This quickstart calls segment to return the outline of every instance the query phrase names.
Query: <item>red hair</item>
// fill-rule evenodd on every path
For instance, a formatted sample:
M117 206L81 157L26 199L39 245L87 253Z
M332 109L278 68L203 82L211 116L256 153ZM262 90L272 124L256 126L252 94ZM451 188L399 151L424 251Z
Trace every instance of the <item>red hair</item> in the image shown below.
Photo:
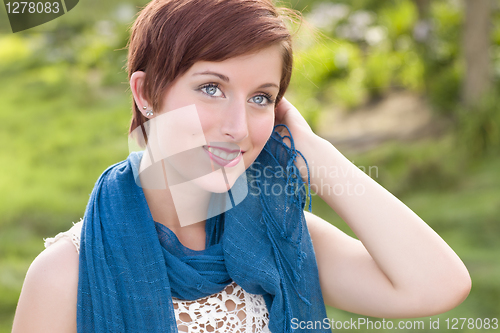
M164 94L168 85L198 61L219 61L257 51L275 44L282 45L283 66L279 92L276 99L276 105L284 94L291 79L293 56L292 52L291 35L284 22L284 18L301 18L298 13L289 9L275 7L271 0L152 0L141 12L131 28L131 35L128 45L128 60L127 67L129 81L132 74L137 71L146 72L143 87L143 96L149 102L153 109L161 109ZM132 99L133 113L129 133L147 121Z

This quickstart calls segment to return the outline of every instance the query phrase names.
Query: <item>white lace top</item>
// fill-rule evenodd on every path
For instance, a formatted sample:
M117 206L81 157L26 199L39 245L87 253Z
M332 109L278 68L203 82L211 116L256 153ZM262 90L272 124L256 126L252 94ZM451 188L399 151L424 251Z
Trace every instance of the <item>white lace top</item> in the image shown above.
M267 308L264 299L262 295L256 295L245 292L240 286L233 282L220 292L194 301L181 300L173 297L174 310L179 332L184 333L218 332L245 333L253 333L270 332L268 328L269 316ZM80 237L83 221L80 221L67 231L60 233L54 237L45 239L45 248L62 238L70 238L79 253L80 241Z

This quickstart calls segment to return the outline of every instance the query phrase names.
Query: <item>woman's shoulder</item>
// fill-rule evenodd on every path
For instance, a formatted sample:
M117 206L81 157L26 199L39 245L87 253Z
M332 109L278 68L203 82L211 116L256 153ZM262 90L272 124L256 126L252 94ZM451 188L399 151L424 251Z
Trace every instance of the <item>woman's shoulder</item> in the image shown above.
M24 281L13 325L13 332L76 332L76 312L78 281L79 255L71 238L58 235L34 260L29 268Z
M60 233L52 238L45 239L45 249L35 258L28 271L26 279L32 278L39 283L44 282L47 286L65 293L69 291L64 287L70 287L77 286L78 280L79 256L79 249L80 235L83 222L81 221L72 226L68 231Z
M59 239L40 253L31 264L26 276L25 283L31 278L38 284L44 283L46 287L50 287L57 290L74 282L73 280L78 281L79 254L75 249L75 245L69 237ZM65 289L60 291L68 292Z

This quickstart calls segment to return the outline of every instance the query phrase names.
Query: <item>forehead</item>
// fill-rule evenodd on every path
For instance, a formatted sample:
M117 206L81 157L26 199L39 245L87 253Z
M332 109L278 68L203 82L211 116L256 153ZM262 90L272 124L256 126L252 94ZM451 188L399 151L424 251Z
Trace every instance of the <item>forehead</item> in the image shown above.
M198 73L211 72L216 72L222 74L228 78L230 83L237 83L242 80L247 81L271 81L279 85L280 80L282 73L282 67L283 63L282 56L282 49L280 45L275 45L252 53L239 56L216 62L202 61L197 62L187 71L185 76L192 78L200 78L203 76Z

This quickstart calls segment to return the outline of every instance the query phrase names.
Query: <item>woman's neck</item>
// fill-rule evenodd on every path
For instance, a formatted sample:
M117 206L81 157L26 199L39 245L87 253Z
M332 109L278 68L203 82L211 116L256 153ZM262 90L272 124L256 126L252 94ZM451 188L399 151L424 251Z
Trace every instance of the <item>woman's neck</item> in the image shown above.
M195 223L185 224L182 223L183 221L179 219L177 207L175 206L169 189L149 189L143 188L144 194L154 221L163 225L170 229L177 237L182 244L188 248L198 251L205 249L205 241L206 237L205 226L205 220L200 221ZM180 209L185 210L189 207L180 207Z
M205 240L206 236L205 227L205 221L207 214L211 194L191 182L187 182L170 187L168 185L163 160L155 165L148 168L148 170L142 169L139 175L144 195L154 221L162 224L172 231L183 245L194 250L201 250L205 249Z

